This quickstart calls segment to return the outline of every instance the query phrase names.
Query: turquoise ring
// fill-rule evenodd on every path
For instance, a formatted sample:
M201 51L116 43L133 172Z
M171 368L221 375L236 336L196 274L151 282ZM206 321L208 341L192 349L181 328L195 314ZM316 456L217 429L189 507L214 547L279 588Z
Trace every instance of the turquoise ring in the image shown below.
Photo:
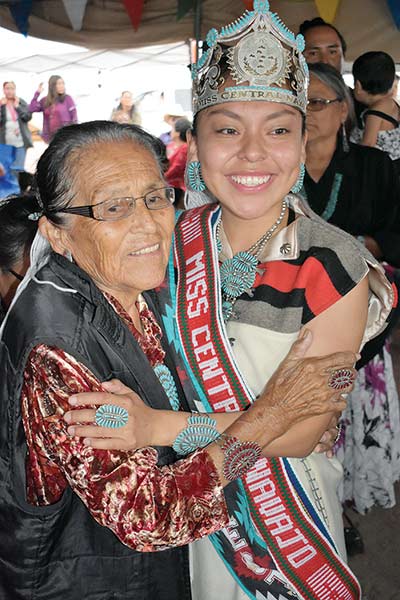
M96 410L95 417L95 422L98 426L112 428L119 428L124 426L127 424L129 416L128 412L126 409L116 405L110 404L106 404L101 406Z

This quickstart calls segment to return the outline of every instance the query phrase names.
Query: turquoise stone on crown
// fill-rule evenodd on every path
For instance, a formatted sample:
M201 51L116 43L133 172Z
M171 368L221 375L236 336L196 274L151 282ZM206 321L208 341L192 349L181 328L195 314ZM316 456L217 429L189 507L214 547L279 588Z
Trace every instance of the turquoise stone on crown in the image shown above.
M296 40L298 51L302 53L304 51L305 47L305 40L303 35L302 34L298 34L296 37Z
M254 0L253 6L255 11L261 14L266 14L268 13L270 8L268 0Z
M217 29L213 28L209 30L206 37L206 41L209 47L211 47L215 46L218 37L218 33Z

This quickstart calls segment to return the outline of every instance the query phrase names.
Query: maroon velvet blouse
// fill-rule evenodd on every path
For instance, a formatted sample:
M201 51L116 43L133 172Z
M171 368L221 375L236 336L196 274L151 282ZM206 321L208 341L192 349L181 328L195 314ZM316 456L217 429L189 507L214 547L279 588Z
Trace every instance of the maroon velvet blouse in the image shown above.
M70 436L63 415L71 408L68 403L69 396L81 392L102 391L101 383L86 367L64 351L41 344L32 349L25 369L22 396L22 416L28 446L27 465L27 500L34 505L49 505L58 501L68 485L78 495L96 520L113 531L123 543L138 551L151 551L185 544L216 531L226 525L228 519L223 490L214 464L206 451L200 450L172 465L157 467L157 451L150 447L128 452L100 450L84 446L81 438ZM129 316L114 298L107 296L108 300L121 318L125 321L152 365L162 362L164 354L161 344L161 331L153 315L144 302L138 304L144 334L138 332Z

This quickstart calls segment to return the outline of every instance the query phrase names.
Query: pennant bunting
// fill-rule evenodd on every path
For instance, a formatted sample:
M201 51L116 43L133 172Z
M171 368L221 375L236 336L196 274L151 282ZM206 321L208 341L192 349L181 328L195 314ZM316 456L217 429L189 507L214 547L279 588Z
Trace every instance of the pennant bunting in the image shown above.
M392 15L398 29L399 28L400 30L400 0L387 0L387 2L391 11Z
M195 8L196 0L178 0L177 20L179 20L185 16L190 10Z
M254 7L253 4L253 0L243 0L245 7L246 10L252 11Z
M63 0L63 4L66 12L71 24L73 31L80 31L82 28L83 20L86 8L87 0Z
M333 23L341 0L314 0L320 15L325 21L329 23Z
M13 3L9 5L9 9L13 18L13 19L19 30L24 36L28 36L29 26L29 17L31 13L32 9L32 0L20 0L19 2Z
M135 31L137 30L141 22L144 4L144 0L124 0L124 5L132 24Z

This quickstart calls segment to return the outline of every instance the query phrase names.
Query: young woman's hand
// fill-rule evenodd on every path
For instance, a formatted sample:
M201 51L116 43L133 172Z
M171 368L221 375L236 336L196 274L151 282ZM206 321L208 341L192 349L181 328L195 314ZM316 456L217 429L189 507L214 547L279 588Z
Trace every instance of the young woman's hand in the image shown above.
M82 393L76 396L71 396L69 400L71 407L75 409L65 413L64 420L69 424L68 433L72 436L84 437L84 444L99 449L128 451L147 446L154 445L154 434L157 430L157 424L161 427L164 411L155 410L145 405L138 395L118 380L112 380L102 384L105 392ZM126 425L115 429L96 425L95 420L96 410L100 405L111 404L125 409L128 413L128 420Z

